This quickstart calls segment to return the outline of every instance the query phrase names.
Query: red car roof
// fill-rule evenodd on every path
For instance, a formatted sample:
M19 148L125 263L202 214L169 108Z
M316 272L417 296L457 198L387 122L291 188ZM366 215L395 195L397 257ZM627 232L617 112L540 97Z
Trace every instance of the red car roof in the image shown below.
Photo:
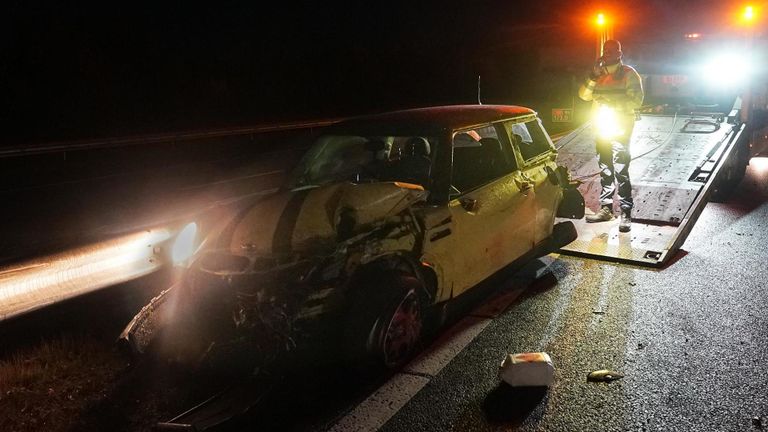
M454 105L409 109L351 118L336 125L340 127L360 127L391 126L408 128L451 129L457 129L495 121L535 114L535 111L525 107L505 105Z

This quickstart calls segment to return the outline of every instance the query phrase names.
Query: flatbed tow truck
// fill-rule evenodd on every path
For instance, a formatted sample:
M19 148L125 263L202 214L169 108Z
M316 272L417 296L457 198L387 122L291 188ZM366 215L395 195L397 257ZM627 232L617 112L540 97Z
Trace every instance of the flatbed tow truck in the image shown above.
M766 41L755 34L713 28L710 33L688 33L680 39L645 45L635 53L641 60L636 69L642 74L646 105L636 112L637 119L630 142L632 161L629 168L635 206L632 212L632 227L629 233L618 233L618 221L587 224L585 220L575 221L578 239L562 249L562 253L653 267L664 267L676 255L708 201L725 201L743 177L752 154L756 133L767 126L768 102L767 70L763 66L766 60ZM582 182L579 189L584 197L587 214L599 210L600 178L595 149L595 133L589 121L558 141L560 164L569 168L574 179Z
M671 114L639 114L630 143L632 159L630 169L635 205L631 232L623 233L618 232L618 220L600 223L587 223L584 219L575 221L578 239L561 249L561 253L604 260L656 267L665 266L681 247L710 198L723 199L742 178L750 156L750 136L747 124L740 121L740 99L737 99L730 113L688 111ZM581 182L579 189L585 199L586 213L599 210L600 178L595 151L595 134L591 124L587 123L557 141L559 163L568 167L574 179Z

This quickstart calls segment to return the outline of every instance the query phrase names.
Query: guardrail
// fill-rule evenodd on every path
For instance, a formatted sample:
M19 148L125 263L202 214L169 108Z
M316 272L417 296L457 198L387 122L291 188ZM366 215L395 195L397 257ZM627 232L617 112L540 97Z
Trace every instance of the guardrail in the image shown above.
M122 137L98 140L55 142L20 146L0 147L0 158L13 157L51 153L141 145L170 142L188 141L212 138L237 136L294 130L328 126L342 119L327 119L275 125L269 125L201 131L158 134L130 137Z

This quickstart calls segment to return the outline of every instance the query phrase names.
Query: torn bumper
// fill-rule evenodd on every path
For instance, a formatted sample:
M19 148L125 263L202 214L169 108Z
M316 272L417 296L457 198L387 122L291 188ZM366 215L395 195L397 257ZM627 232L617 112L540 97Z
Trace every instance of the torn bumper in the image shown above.
M139 311L125 328L118 338L118 345L124 352L133 357L139 356L145 353L149 345L156 334L157 330L167 325L170 320L174 308L175 298L174 294L179 292L179 282L169 288L163 291Z

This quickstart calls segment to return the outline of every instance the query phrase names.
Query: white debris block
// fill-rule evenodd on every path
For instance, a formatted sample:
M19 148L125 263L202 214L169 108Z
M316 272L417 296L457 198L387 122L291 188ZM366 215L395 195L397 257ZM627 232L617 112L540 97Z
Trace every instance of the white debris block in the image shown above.
M554 380L554 367L550 356L544 352L530 352L524 353L508 354L501 364L499 371L499 378L511 386L515 387L532 386L551 386Z

